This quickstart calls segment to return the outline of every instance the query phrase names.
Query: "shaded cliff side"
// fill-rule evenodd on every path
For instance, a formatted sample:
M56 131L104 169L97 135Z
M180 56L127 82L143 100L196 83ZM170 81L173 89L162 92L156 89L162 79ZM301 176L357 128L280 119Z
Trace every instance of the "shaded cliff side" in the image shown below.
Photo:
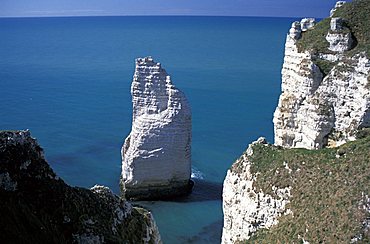
M0 234L2 243L143 243L160 243L160 236L150 213L144 209L134 207L129 203L113 194L106 186L95 186L89 190L82 188L69 186L53 172L44 158L42 149L28 131L0 131Z

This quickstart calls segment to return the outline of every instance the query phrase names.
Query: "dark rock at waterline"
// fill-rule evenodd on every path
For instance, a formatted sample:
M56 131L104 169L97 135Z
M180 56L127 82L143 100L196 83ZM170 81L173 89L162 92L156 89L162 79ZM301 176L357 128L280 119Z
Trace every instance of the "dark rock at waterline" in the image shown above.
M107 187L95 186L89 190L82 188L69 186L53 172L44 158L42 149L30 135L30 131L0 131L0 234L2 243L103 243L160 243L159 233L150 213L146 209L132 207L129 203L113 194Z

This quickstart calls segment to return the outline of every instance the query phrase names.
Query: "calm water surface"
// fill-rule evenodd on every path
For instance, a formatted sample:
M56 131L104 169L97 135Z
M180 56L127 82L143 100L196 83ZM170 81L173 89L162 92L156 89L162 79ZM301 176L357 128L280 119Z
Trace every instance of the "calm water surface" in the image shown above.
M134 69L134 58L151 55L170 73L176 86L183 90L191 104L193 115L193 132L192 155L196 183L194 192L190 197L172 202L139 202L152 210L160 230L164 243L220 243L222 223L221 188L226 172L235 159L243 152L249 143L263 135L272 143L273 137L272 117L280 90L280 71L283 59L283 48L286 34L293 19L284 18L216 17L72 17L66 18L0 18L0 129L29 129L46 151L47 159L55 171L69 184L88 187L98 184L107 185L117 193L120 170L120 148L131 127L131 108L130 85Z

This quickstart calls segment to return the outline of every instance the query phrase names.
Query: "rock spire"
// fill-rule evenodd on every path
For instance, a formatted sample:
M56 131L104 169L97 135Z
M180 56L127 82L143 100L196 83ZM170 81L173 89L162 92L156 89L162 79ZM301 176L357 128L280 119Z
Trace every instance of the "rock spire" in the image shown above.
M169 75L162 67L160 63L156 62L150 57L136 59L136 66L131 88L133 108L132 130L126 139L122 148L122 165L121 186L126 197L130 199L155 199L170 198L174 196L187 194L191 191L192 183L190 180L191 172L191 111L188 102L183 93L174 86Z

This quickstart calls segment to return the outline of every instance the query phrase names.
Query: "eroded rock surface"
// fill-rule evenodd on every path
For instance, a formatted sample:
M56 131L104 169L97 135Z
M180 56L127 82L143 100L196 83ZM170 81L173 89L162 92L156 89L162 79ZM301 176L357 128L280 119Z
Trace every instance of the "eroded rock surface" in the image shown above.
M330 21L330 27L326 36L328 48L323 50L310 49L305 49L299 46L299 42L304 34L297 22L293 23L286 40L284 62L282 70L282 91L274 116L275 144L286 147L298 147L312 149L322 148L327 145L336 146L355 139L356 130L369 126L370 120L370 77L370 61L365 52L351 53L347 54L346 51L351 50L353 46L352 33L344 24L344 20L339 17L332 17ZM336 4L336 8L343 6L342 2ZM315 27L309 31L316 32Z
M251 144L243 155L236 161L228 172L224 182L223 195L223 201L224 223L222 237L222 243L236 243L248 240L254 233L260 229L267 229L278 223L278 217L282 215L290 214L290 210L285 207L289 203L290 193L290 187L280 189L275 187L273 190L276 195L275 197L265 193L256 189L254 185L258 175L251 172L251 160L248 158L253 155L253 147L256 143L268 146L264 138L260 138L259 140Z
M368 192L367 171L369 148L370 107L370 67L368 30L364 27L370 23L370 18L364 18L370 10L369 0L358 0L348 5L341 1L337 3L332 17L315 24L313 19L304 19L293 23L287 35L284 62L282 70L282 92L274 115L275 145L268 145L263 137L251 144L239 159L231 166L224 181L223 198L224 224L222 238L222 243L305 243L356 243L369 242L369 229ZM294 149L296 148L319 149L326 146L335 147L317 150ZM352 43L347 37L358 41ZM337 195L339 189L344 191ZM347 17L342 18L339 14Z
M151 57L137 58L135 71L131 89L133 105L133 114L132 129L129 135L126 139L122 148L122 170L121 183L125 196L130 199L158 199L171 197L186 194L190 192L192 187L192 182L190 181L191 171L191 114L190 107L183 93L174 86L169 75L162 67L160 63L155 62Z

